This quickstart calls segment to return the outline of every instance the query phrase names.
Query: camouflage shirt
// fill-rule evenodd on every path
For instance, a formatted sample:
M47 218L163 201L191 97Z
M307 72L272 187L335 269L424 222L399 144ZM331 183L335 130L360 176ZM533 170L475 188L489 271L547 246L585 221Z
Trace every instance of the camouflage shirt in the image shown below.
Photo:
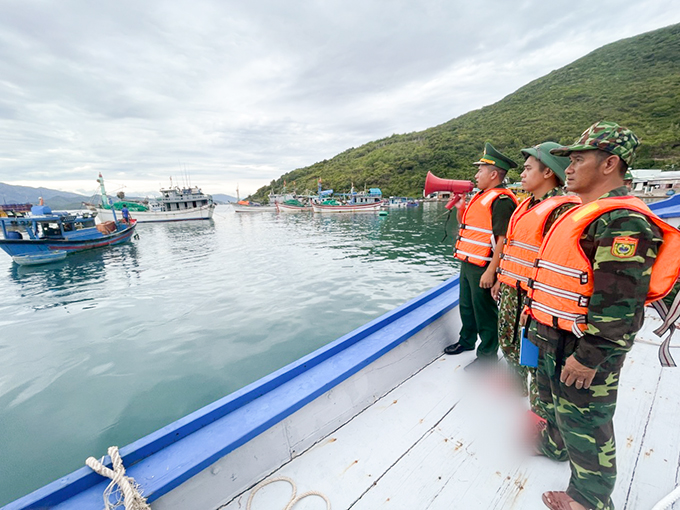
M617 209L604 214L595 220L585 231L580 242L583 252L592 263L593 273L593 293L589 302L585 335L579 342L574 354L577 361L590 368L598 367L615 352L627 351L631 348L637 331L641 328L644 317L644 305L649 286L651 269L662 241L662 235L659 229L648 221L644 215L627 209ZM638 239L635 256L620 258L613 255L612 247L616 238L623 236ZM559 337L558 331L538 324L538 335L551 343ZM601 198L628 195L628 189L624 185L605 194Z

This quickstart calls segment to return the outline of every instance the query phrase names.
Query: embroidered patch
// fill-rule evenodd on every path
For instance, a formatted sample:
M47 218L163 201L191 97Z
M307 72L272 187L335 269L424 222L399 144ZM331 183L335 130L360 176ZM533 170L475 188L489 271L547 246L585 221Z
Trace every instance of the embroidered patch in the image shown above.
M612 245L611 250L612 255L619 258L628 258L634 256L637 248L638 241L639 240L631 237L624 236L622 237L616 237L613 241Z

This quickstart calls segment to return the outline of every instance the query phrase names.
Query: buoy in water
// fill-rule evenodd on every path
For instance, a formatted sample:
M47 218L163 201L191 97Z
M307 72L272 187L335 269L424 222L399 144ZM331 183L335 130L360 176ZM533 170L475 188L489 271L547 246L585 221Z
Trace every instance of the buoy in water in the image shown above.
M379 213L380 216L386 216L388 215L388 211L384 210L380 210Z

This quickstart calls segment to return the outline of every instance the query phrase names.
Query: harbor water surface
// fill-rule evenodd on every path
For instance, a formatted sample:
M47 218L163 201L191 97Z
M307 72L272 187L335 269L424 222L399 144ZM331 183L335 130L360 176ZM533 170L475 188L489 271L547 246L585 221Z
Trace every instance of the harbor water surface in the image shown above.
M258 213L237 215L229 206L218 206L213 220L137 225L139 238L125 245L69 255L65 261L43 266L19 267L3 253L0 259L1 322L0 343L0 506L83 466L87 456L102 457L111 444L121 447L264 376L360 326L429 289L458 272L451 255L453 221L448 222L449 235L444 242L446 211L442 204L427 203L415 208L391 209L388 214L327 215Z

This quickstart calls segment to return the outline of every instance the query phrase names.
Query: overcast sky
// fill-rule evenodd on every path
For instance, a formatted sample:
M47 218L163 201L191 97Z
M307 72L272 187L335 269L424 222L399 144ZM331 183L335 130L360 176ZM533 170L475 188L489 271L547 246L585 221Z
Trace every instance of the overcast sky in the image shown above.
M102 172L109 192L154 192L172 176L177 184L187 175L206 192L234 194L238 183L242 197L290 170L309 165L380 137L426 129L496 101L530 81L567 64L604 44L680 22L680 6L667 0L576 2L572 1L452 0L98 0L0 0L0 182L54 188L91 195L95 190L97 173Z

